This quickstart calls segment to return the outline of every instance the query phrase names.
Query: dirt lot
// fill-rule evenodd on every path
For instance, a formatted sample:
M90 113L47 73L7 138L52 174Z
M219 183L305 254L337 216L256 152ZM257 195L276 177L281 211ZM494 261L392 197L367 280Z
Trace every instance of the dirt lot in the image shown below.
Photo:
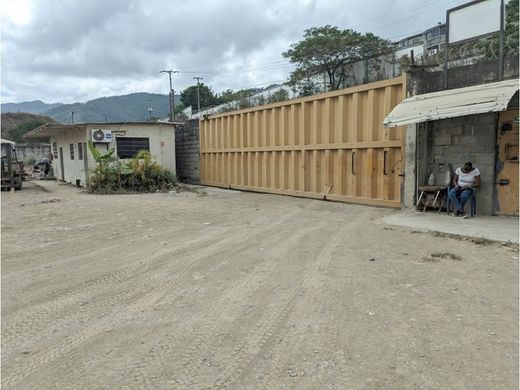
M22 192L2 194L2 381L3 389L229 388L306 389L518 389L518 256L516 250L498 245L483 245L387 226L380 220L392 210L288 197L208 189L201 193L95 196L52 182L40 182L46 191L29 183Z

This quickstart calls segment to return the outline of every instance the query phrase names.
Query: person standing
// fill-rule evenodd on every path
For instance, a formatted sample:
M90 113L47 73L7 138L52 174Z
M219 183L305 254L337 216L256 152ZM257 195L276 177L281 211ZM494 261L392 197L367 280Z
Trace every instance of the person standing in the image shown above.
M474 168L471 162L467 161L462 167L457 168L454 175L453 186L449 189L448 195L455 208L455 215L458 216L464 215L464 206L469 198L474 195L474 191L481 185L480 176L480 172L478 168Z

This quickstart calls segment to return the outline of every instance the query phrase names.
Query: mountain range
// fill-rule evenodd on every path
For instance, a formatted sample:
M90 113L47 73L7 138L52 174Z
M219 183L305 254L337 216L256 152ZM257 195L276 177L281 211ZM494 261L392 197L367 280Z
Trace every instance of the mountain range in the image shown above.
M34 101L18 103L6 103L1 104L1 110L3 114L9 112L14 113L18 112L23 113L37 114L41 114L48 110L64 105L61 103L57 103L49 104L45 103L40 100L36 100Z
M13 112L23 112L47 116L60 123L66 124L72 122L72 115L75 123L88 122L112 122L135 121L147 121L150 117L150 113L153 118L167 118L169 115L169 100L168 95L145 93L134 93L126 95L97 98L83 103L64 104L60 103L47 104L39 100L29 102L0 104L2 113ZM175 104L180 103L180 96L175 94ZM151 114L148 108L152 109Z

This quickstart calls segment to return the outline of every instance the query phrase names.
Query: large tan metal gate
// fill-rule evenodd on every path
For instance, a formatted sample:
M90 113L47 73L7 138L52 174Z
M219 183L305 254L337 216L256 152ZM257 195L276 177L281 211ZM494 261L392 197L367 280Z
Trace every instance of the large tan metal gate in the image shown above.
M305 98L216 115L200 120L200 157L201 183L206 185L374 205L399 207L401 196L401 172L405 171L402 157L403 141L403 128L383 128L383 119L405 96L405 77L392 79Z

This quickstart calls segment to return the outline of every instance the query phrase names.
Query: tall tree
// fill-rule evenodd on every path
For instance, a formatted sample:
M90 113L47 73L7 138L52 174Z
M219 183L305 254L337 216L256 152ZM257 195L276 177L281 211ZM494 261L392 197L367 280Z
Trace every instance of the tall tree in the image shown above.
M196 111L198 106L198 86L194 85L189 87L182 91L180 99L185 108L191 106L194 111ZM199 89L200 95L200 105L201 109L209 107L218 104L217 99L210 88L203 83L200 83Z
M391 47L391 42L371 33L363 34L351 29L341 30L335 26L327 25L322 27L315 27L305 30L302 40L291 45L289 50L283 53L284 57L288 59L297 66L291 77L291 83L295 85L302 80L310 78L317 75L326 74L329 80L330 88L335 89L340 88L348 73L347 65L351 63L387 52Z

